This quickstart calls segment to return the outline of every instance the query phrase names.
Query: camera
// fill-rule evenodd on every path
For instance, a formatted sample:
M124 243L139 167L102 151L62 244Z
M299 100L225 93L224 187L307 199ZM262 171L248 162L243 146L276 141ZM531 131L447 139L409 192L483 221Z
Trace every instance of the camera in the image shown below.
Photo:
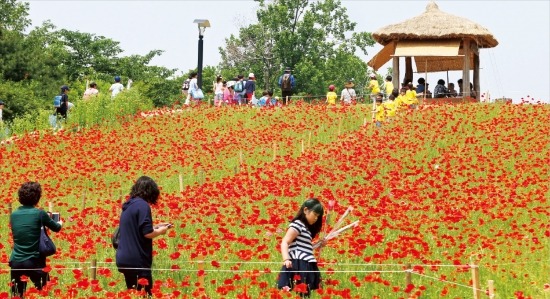
M55 222L59 222L60 220L60 213L57 212L53 212L52 215L52 220Z

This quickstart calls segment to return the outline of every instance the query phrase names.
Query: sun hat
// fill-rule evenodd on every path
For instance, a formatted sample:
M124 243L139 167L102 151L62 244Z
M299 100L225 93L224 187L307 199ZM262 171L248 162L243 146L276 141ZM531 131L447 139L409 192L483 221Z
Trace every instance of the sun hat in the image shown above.
M285 72L291 72L291 68L290 67L286 67L285 70Z
M251 78L255 78L254 73L249 73L248 77Z
M354 87L354 83L352 82L348 82L344 85L346 89L347 88L353 88Z
M376 78L376 75L375 74L371 74L370 77L372 78Z
M236 82L234 81L229 81L225 84L228 84L226 85L229 89L229 87L233 87L234 86Z

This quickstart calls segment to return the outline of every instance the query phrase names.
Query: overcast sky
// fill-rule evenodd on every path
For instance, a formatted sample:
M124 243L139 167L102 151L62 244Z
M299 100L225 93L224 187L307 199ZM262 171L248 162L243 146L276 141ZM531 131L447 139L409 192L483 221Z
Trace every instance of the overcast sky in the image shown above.
M110 1L78 0L64 1L30 0L30 16L34 27L50 19L57 28L92 33L119 41L125 55L136 54L143 55L154 49L164 50L163 56L153 59L152 64L178 69L184 72L197 66L197 52L198 30L193 19L208 19L212 27L208 28L204 36L204 65L216 65L221 61L218 49L224 45L224 40L232 34L238 34L238 28L256 21L257 3L250 0L234 1L187 1ZM496 48L480 50L480 79L482 92L489 91L492 97L510 97L517 101L523 97L530 96L550 103L550 1L462 1L435 1L442 11L466 18L488 29L500 43ZM350 19L357 23L356 30L371 32L390 24L398 23L423 13L429 1L385 1L343 0L342 5L347 8ZM429 73L427 80L433 90L438 79L447 80L447 73ZM361 57L368 61L382 48L378 45L369 50L369 56ZM454 82L462 76L460 71L449 72L449 81ZM391 66L391 62L381 68L380 72L385 73L386 68ZM414 83L420 75L415 74Z

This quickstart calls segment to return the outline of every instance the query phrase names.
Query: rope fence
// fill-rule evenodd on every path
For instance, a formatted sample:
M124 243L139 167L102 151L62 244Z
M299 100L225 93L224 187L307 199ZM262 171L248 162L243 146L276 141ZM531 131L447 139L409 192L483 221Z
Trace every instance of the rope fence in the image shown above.
M352 266L397 266L405 268L401 270L361 270L357 269L351 270L335 270L331 269L315 271L293 271L299 273L311 273L318 272L330 275L340 273L374 273L378 274L387 273L405 273L406 287L409 288L412 284L411 276L413 275L472 290L474 299L480 299L484 294L494 299L494 285L492 280L488 280L488 290L481 289L479 282L479 266L475 265L452 265L448 264L432 265L420 264L416 265L410 264L374 264L370 263L366 264L356 263L321 263L325 265ZM98 262L94 260L91 262L65 262L55 263L50 267L50 271L57 270L81 270L79 271L89 270L92 279L96 279L97 270L110 270L114 269L121 270L145 270L163 272L175 272L190 273L197 272L199 281L199 286L204 287L204 277L200 274L209 273L250 273L255 272L265 274L277 274L285 271L281 270L252 269L248 270L220 269L204 269L205 263L230 264L250 264L254 265L263 264L278 264L282 266L280 262L215 261L215 260L208 261L204 260L190 261L186 261L189 263L195 263L199 266L195 269L148 268L116 267L115 262ZM472 269L472 285L468 285L424 274L414 270L413 268L418 266L468 268ZM70 267L56 268L55 265L71 264L70 263L90 264L86 267ZM16 269L20 271L28 271L43 270L43 268L33 268L29 269ZM97 264L109 265L107 266L97 266ZM2 263L2 267L8 264Z

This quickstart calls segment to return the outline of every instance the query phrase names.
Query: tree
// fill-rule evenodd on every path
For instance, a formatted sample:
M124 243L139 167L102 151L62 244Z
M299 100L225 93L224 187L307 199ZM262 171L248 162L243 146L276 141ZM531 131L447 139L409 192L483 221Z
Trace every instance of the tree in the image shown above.
M2 0L0 3L0 37L3 30L8 30L17 32L21 33L31 24L31 20L27 18L28 14L29 4L24 2L21 2L17 0Z
M362 32L354 32L356 23L350 21L346 12L346 8L341 6L341 2L337 0L274 0L270 1L262 0L256 0L260 7L257 13L258 24L249 25L240 29L238 37L232 36L226 40L226 47L219 50L222 58L221 68L229 68L233 70L253 70L262 74L258 79L258 85L267 88L276 87L278 78L282 69L287 66L294 69L293 73L298 78L297 91L303 93L324 94L326 88L323 84L335 78L350 78L355 71L349 71L360 67L362 72L366 72L366 65L359 59L351 59L358 50L366 54L367 48L375 44L370 33ZM345 57L346 61L354 64L344 69L326 69L330 65L335 65L331 61L339 57Z
M117 73L115 67L115 60L118 54L122 53L123 50L119 47L119 43L108 38L89 33L84 33L77 31L73 31L62 29L57 32L58 38L65 48L65 55L63 59L63 65L70 80L76 80L77 78L92 74L94 72L106 74L110 74Z

